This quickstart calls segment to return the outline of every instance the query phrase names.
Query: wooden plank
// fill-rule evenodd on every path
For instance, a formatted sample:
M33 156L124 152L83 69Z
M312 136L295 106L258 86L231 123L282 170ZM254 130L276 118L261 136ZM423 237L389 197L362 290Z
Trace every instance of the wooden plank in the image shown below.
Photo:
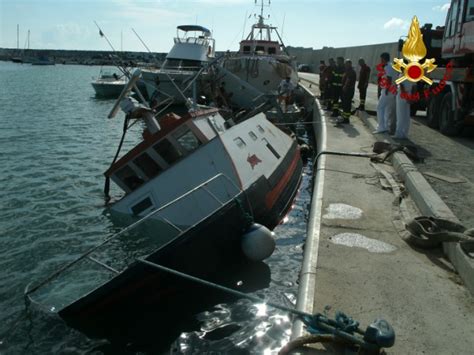
M463 179L456 178L443 175L431 172L423 172L423 174L449 183L464 183L467 182Z

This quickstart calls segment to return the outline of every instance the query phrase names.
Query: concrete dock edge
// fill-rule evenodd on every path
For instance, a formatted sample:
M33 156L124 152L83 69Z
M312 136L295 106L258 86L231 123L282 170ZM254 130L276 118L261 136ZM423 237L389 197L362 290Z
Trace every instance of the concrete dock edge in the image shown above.
M323 196L323 192L326 158L324 154L317 160L314 172L313 194L312 198L306 237L303 262L299 280L299 286L296 306L297 310L313 314L313 310L316 282L316 272L318 255ZM326 123L324 114L318 100L314 99L313 108L313 128L317 145L317 153L326 149ZM294 339L302 335L304 331L303 323L298 319L293 325L291 339ZM305 87L302 87L309 96L314 97Z
M406 189L414 201L422 215L436 217L450 220L457 223L461 223L451 210L433 189L431 186L409 158L404 153L398 152L393 154L392 161L395 170L404 182ZM465 254L458 243L443 243L443 251L453 265L469 291L474 295L474 260ZM370 130L375 130L376 121L365 114L359 114L359 116ZM393 143L395 142L386 135L381 135L383 141Z

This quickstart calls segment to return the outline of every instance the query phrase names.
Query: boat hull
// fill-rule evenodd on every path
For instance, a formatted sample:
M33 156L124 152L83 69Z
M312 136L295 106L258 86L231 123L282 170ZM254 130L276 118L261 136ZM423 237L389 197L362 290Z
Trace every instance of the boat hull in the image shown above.
M272 229L276 227L290 209L299 187L301 181L303 164L300 155L299 149L295 141L282 162L269 178L261 177L247 190L247 195L253 208L253 212L255 221Z
M126 82L122 81L124 82L101 83L97 83L95 82L91 83L95 91L95 93L97 97L106 98L118 98L121 93L126 85Z
M113 279L61 310L59 314L69 325L92 337L121 338L124 328L128 335L131 325L153 313L156 322L155 327L163 326L165 331L169 323L173 323L186 316L186 312L209 299L210 295L217 295L206 287L166 272L155 269L141 263L136 262ZM240 244L240 238L246 226L245 216L242 209L242 205L235 200L231 200L222 208L150 255L146 259L154 263L214 282L218 282L231 281L221 270L243 259Z
M173 97L173 104L185 104L185 98L193 98L192 86L187 90L183 90L196 73L195 71L165 70L142 70L143 79L148 97L157 100L155 104L161 102L169 97ZM196 95L202 95L206 96L210 93L204 89L203 80L205 80L208 74L202 73L196 83ZM183 91L180 92L176 87Z
M238 56L229 58L224 61L223 67L231 72L242 80L248 83L263 93L276 93L280 82L287 77L290 77L291 81L295 86L298 82L298 75L293 65L289 63L270 56L256 56ZM227 91L231 91L230 87Z

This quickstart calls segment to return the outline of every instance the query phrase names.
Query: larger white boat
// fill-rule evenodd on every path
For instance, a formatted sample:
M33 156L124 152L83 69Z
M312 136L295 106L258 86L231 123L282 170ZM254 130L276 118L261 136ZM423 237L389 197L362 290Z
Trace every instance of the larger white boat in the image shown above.
M196 74L196 72L202 69L203 65L214 59L215 53L215 42L211 35L211 31L204 27L196 25L182 25L177 27L177 35L174 39L174 44L160 69L143 69L142 74L146 87L148 97L157 102L162 101L169 97L173 98L173 104L181 104L185 102L187 97L192 95L193 87L185 88L186 82ZM197 81L197 93L202 89L203 82L200 75Z
M263 12L264 4L263 0L261 1L261 11L257 18L257 22L252 27L250 32L246 38L240 42L240 47L238 52L232 55L227 56L222 62L223 68L247 83L263 94L276 94L280 83L285 78L289 77L295 88L298 83L298 77L295 63L292 58L286 51L285 47L276 27L266 24L264 20L264 16ZM252 100L256 98L248 95L248 91L240 85L236 85L234 80L231 76L222 78L222 79L233 104L240 107L247 107L253 104Z

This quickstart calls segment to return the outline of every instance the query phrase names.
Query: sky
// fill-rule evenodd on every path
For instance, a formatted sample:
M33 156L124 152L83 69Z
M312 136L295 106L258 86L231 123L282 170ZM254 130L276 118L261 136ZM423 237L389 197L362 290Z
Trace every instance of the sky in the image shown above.
M157 52L167 52L171 49L176 32L176 26L186 24L198 24L212 30L217 50L237 50L239 41L249 32L251 24L255 22L254 14L259 12L259 7L255 6L254 0L0 0L0 48L17 48L17 23L20 27L19 48L25 48L28 28L30 32L30 48L45 49L111 50L106 40L100 37L94 21L98 23L104 33L115 48L130 51L147 51L132 31L136 31L151 50ZM419 18L420 24L431 23L435 26L444 24L450 0L393 0L271 0L271 6L263 9L270 16L267 23L277 26L286 46L320 48L324 46L341 47L397 41L402 36L406 36L411 19L415 14Z

